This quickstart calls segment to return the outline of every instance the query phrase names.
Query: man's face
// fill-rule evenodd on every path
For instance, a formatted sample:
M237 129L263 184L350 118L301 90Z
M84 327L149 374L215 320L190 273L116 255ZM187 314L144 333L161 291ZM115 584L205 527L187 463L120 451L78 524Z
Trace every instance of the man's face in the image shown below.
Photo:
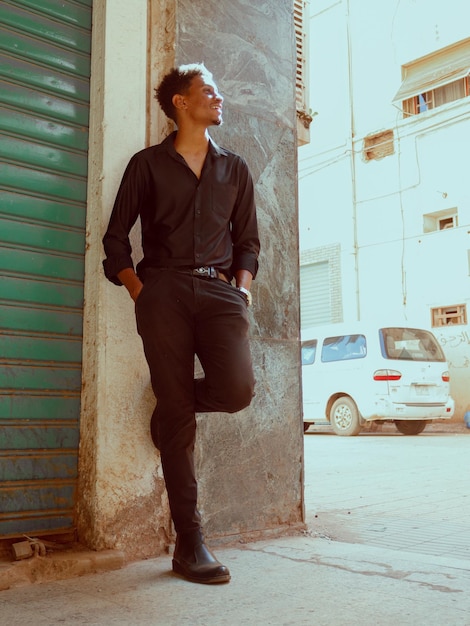
M192 79L189 89L184 96L186 108L186 112L194 122L205 124L206 126L222 124L222 108L223 98L218 91L217 86L209 76L197 76Z

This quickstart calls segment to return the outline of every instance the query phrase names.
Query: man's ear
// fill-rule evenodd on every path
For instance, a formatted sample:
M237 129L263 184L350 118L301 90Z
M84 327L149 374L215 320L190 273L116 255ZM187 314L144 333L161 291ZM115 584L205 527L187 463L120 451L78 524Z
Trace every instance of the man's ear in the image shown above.
M172 102L174 107L179 110L187 108L186 107L186 103L183 95L179 94L175 94L172 98Z

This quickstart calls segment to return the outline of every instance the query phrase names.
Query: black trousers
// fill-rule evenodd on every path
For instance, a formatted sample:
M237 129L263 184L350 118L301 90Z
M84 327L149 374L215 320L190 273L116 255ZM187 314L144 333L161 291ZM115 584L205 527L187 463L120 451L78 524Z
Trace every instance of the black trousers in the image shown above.
M196 430L195 412L236 412L249 405L254 394L254 380L248 336L249 323L244 295L231 285L219 279L201 278L172 270L155 269L148 271L143 288L136 302L137 329L142 339L157 404L151 419L151 433L153 441L160 452L172 518L177 534L200 527L201 520L197 507L197 483L195 474L194 453ZM194 358L197 354L204 371L204 378L194 379Z

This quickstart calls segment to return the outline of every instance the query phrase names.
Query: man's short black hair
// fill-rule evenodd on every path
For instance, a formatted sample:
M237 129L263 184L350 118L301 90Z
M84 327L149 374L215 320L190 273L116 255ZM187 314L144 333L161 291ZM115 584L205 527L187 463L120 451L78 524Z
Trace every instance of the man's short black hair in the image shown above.
M176 122L176 112L172 100L173 96L177 94L185 94L188 90L193 79L197 76L206 76L212 80L212 75L202 62L184 65L174 68L168 73L163 78L158 86L155 90L155 96L166 116Z

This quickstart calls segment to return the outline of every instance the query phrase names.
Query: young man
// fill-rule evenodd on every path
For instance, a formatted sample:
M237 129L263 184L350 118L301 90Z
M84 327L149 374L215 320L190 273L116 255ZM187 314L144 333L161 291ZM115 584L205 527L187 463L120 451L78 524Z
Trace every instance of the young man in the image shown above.
M254 394L254 380L249 346L247 306L251 304L250 285L257 272L259 245L253 185L245 160L216 145L208 133L208 127L222 125L222 98L209 71L201 63L176 67L164 77L155 93L164 113L176 123L177 130L158 145L145 149L133 156L124 174L103 242L106 254L104 268L107 278L117 285L124 284L135 303L138 332L142 339L157 404L151 419L151 436L160 453L171 513L177 535L172 570L193 582L210 583L229 582L230 574L205 545L197 503L197 485L194 466L194 450L197 412L236 412L248 406ZM128 233L140 216L144 258L134 271ZM197 354L205 374L203 378L194 380L194 358Z

